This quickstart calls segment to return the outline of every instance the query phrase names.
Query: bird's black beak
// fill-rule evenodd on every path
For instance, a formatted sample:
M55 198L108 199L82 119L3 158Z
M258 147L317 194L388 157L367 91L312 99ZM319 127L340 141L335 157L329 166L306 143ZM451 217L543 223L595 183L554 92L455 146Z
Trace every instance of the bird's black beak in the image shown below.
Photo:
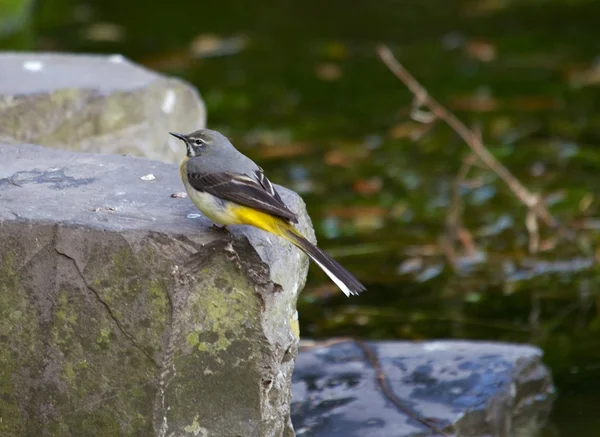
M172 132L169 132L169 134L185 142L187 139L188 138L184 135L179 133Z

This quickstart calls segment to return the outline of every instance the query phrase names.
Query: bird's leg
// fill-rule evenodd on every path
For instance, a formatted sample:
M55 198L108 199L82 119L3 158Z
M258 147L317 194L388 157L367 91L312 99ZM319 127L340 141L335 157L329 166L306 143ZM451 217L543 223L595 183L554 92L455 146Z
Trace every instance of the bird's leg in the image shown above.
M225 252L227 252L229 260L237 260L237 262L240 262L239 256L237 254L234 248L233 249L234 238L233 234L229 230L225 224L220 226L214 223L213 222L212 228L215 230L228 236L229 241L225 247Z
M227 225L218 225L214 223L213 222L212 229L228 237L229 241L229 245L233 243L234 237L227 227Z
M212 226L213 229L218 231L221 232L225 232L229 234L231 234L232 233L228 230L227 225L222 225L220 226L215 223L213 223Z

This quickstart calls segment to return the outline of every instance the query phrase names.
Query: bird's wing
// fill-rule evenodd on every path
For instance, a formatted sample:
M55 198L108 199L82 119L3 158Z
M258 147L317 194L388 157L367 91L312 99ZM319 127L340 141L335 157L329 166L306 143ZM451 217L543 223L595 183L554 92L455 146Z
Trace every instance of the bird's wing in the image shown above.
M296 215L288 209L277 192L260 169L255 172L256 179L243 174L227 172L202 173L188 169L187 174L189 183L194 189L211 194L219 198L229 201L283 218L294 223L298 222Z
M260 185L279 202L284 205L284 203L280 196L273 186L269 179L265 176L262 168L258 166L258 168L254 173L255 178Z

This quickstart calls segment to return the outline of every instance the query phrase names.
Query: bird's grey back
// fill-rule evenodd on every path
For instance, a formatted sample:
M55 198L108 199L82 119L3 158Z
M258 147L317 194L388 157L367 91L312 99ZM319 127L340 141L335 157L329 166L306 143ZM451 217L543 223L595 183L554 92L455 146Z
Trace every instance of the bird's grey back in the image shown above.
M213 137L212 143L208 145L202 156L195 157L190 160L191 169L198 172L203 173L230 172L246 174L253 177L255 172L259 167L249 158L237 150L225 136L216 131L210 131L206 129Z

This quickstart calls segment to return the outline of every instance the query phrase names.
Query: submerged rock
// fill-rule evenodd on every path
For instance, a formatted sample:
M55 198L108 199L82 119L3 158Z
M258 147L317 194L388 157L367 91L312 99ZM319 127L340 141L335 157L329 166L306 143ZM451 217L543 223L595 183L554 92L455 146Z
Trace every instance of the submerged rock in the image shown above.
M507 437L519 435L532 436L547 420L554 398L554 389L549 371L541 362L542 352L537 347L509 344L480 342L436 341L419 343L399 342L360 342L346 341L328 346L316 344L299 353L293 379L292 420L298 437L415 437L444 435L435 429L457 437Z

